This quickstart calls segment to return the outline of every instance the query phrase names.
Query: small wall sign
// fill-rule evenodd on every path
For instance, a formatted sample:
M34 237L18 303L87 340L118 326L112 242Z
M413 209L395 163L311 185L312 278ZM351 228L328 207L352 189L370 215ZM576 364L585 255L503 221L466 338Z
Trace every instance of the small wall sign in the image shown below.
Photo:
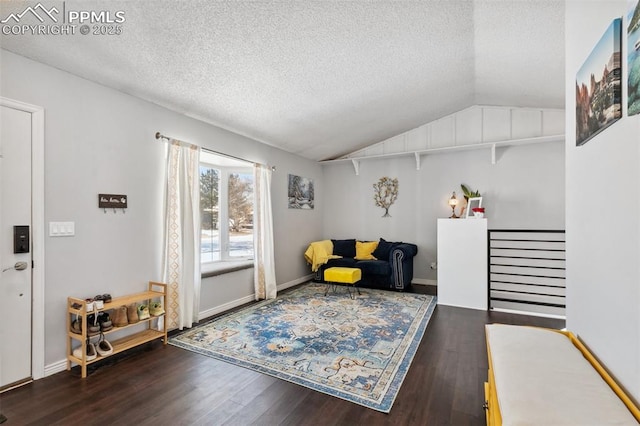
M127 208L127 195L109 194L99 194L99 208Z

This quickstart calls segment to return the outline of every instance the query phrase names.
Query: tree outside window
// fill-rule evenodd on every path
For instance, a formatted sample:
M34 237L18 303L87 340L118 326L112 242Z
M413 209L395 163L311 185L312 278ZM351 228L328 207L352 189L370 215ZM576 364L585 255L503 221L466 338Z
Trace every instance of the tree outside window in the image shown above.
M221 157L220 164L209 164L217 159L214 155L206 154L207 162L201 163L200 172L200 202L201 224L201 263L208 263L234 259L253 258L253 173L244 163L242 168L236 164L228 165L229 161Z
M201 262L208 262L219 261L221 258L220 248L219 217L219 189L220 171L209 166L200 165L200 196L201 230Z
M244 257L253 256L253 175L246 173L229 173L228 207L229 221L229 256L234 257Z

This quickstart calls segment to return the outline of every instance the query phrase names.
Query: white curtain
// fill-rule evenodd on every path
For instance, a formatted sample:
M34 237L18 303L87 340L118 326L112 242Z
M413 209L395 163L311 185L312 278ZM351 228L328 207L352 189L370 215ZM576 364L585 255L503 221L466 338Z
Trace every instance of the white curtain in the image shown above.
M276 286L274 253L273 234L273 224L271 204L271 176L272 172L270 168L264 165L256 164L254 167L254 184L255 188L254 221L255 234L254 239L254 274L255 296L256 300L276 298L277 291Z
M200 223L199 200L200 196L199 183L199 147L174 140L169 140L166 170L165 205L165 217L163 263L163 281L168 284L168 292L166 312L167 329L182 329L191 327L193 323L198 321L201 278L200 267Z

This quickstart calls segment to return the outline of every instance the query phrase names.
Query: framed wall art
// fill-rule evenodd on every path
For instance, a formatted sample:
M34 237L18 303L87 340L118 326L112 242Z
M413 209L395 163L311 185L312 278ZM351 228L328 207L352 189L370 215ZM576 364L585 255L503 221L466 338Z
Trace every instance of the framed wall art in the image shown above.
M637 0L629 2L630 6L627 16L627 58L628 80L628 116L640 113L640 1Z
M576 75L576 146L582 145L621 118L622 112L621 89L621 19L617 18L612 22L598 42Z
M314 184L312 179L290 174L288 176L288 207L292 209L314 209Z

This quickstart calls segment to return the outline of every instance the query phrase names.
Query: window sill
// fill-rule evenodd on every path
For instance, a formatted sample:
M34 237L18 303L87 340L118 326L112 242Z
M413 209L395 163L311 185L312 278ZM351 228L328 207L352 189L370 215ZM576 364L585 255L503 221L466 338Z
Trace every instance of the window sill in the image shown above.
M202 265L201 270L201 278L207 278L225 274L228 273L246 269L253 268L254 264L253 260L242 260L238 261L224 261L212 263L213 264Z

